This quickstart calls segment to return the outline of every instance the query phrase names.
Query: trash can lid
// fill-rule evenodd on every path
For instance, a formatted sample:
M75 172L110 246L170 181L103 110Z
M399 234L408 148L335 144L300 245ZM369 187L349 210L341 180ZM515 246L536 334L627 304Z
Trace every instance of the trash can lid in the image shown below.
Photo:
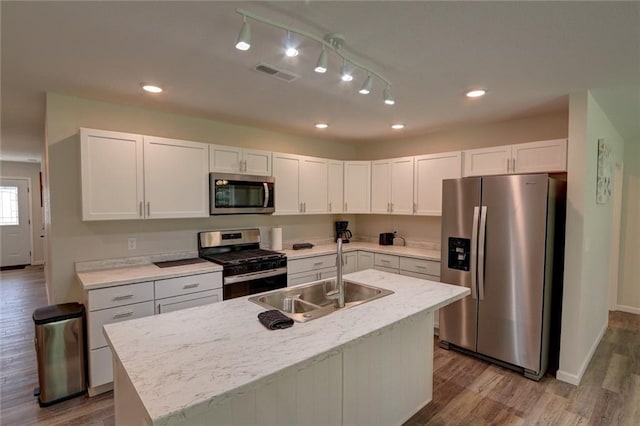
M84 305L74 302L73 303L57 304L39 308L34 311L33 315L33 319L36 325L49 323L73 318L82 317L84 314Z

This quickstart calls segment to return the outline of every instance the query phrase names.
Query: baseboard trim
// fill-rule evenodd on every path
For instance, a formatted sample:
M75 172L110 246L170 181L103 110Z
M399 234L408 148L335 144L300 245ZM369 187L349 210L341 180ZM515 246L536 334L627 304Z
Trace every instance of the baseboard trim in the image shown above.
M33 266L42 265L44 265L44 260L36 260L38 261L34 261L30 264Z
M615 305L615 310L624 312L629 313L636 314L640 315L640 308L624 305Z
M608 321L606 321L598 336L594 342L581 366L577 374L569 373L565 371L559 370L556 373L556 379L560 381L568 383L573 385L578 386L594 354L608 327Z

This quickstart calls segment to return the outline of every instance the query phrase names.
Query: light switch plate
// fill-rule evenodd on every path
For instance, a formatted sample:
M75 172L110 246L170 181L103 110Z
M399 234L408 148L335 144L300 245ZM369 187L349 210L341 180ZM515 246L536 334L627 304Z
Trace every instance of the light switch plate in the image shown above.
M135 250L137 245L137 239L135 238L128 238L127 243L128 241L128 249L131 250Z

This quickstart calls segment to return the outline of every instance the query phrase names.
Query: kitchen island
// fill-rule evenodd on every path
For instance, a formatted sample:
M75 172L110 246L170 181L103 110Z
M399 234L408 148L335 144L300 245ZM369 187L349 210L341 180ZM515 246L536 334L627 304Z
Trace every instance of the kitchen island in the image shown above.
M116 423L124 425L233 424L400 424L431 400L433 365L433 311L468 295L469 289L367 269L344 277L349 280L394 291L391 295L282 330L268 331L257 321L257 314L264 309L244 298L105 326L105 335L114 355L114 378Z

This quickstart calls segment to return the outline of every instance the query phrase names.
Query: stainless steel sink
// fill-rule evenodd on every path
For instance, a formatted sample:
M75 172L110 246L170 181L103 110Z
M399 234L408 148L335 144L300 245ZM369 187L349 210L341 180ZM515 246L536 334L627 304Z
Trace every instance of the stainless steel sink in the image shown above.
M336 279L330 279L299 286L291 287L248 298L253 302L268 309L277 309L296 321L305 322L328 314L340 309L345 309L392 294L392 291L344 280L345 298L345 308L338 308L336 299L333 295L337 289Z

